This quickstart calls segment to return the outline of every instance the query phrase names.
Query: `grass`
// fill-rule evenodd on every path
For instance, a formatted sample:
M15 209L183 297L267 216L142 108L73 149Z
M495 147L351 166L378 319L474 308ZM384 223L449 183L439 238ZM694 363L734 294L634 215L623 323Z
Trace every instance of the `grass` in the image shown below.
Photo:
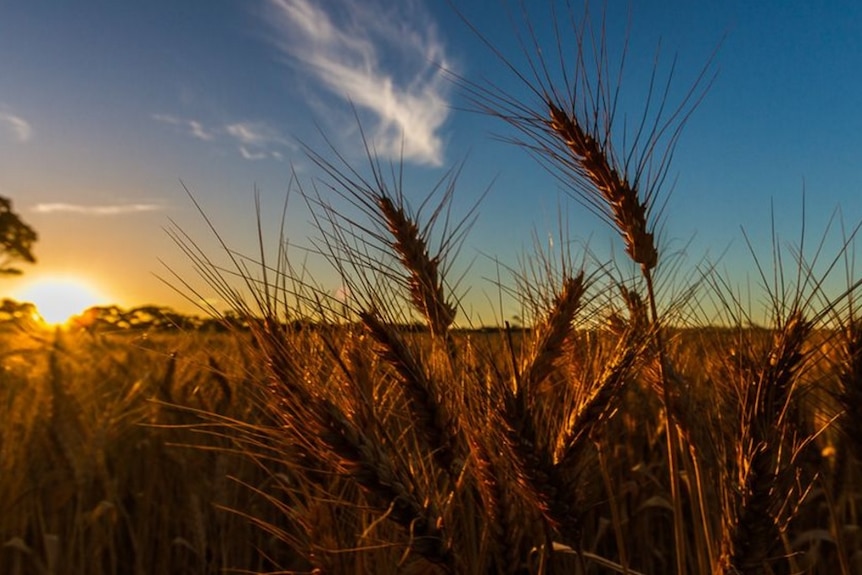
M641 119L623 149L615 147L617 91L610 79L604 39L577 27L575 66L529 57L526 75L501 59L524 82L526 97L460 81L477 108L514 127L516 143L535 155L584 204L618 233L635 274L615 278L610 261L594 264L566 250L555 259L540 251L513 277L511 290L532 318L527 329L472 330L462 312L463 287L451 273L475 210L453 219L451 209L458 169L445 175L418 206L411 205L402 174L381 164L369 142L367 170L309 151L323 176L299 191L313 209L320 234L315 247L339 273L352 299L337 302L294 265L280 236L277 260L268 262L262 230L258 271L222 243L234 269L221 268L178 227L171 234L211 288L232 305L228 333L82 330L48 333L18 324L4 332L0 397L0 571L11 573L580 573L848 574L862 571L858 510L860 502L860 334L854 281L839 300L824 295L823 280L849 252L850 240L820 276L803 257L804 237L791 270L776 239L771 273L757 259L772 312L771 325L756 328L726 282L707 265L677 300L666 301L656 287L673 268L658 240L664 178L682 126L708 83L702 76L677 108L666 105L669 91L648 92ZM702 320L698 305L710 297L727 315L721 328Z

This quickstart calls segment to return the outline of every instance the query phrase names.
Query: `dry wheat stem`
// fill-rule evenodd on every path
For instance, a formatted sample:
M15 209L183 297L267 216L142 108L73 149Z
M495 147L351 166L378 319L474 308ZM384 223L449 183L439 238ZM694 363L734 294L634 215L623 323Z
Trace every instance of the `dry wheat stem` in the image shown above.
M604 150L596 139L581 127L576 117L565 112L552 101L548 99L547 104L550 114L549 128L562 139L580 170L581 174L591 182L604 199L623 238L626 246L626 251L632 259L646 270L653 269L657 265L658 253L654 244L653 234L648 231L647 220L648 205L640 200L637 192L612 164Z
M525 393L508 393L502 403L499 415L502 420L499 426L515 479L523 495L533 508L542 514L549 524L558 530L566 542L579 545L581 527L573 491L554 463L552 446L539 435L536 422L539 410L527 402Z
M552 428L554 423L542 420L551 416L542 403L553 399L538 397L543 384L552 376L565 350L565 344L573 333L573 323L582 303L582 297L586 289L585 274L581 272L577 276L564 278L560 288L544 318L537 327L533 346L520 374L516 369L514 386L504 390L500 413L503 423L503 438L510 453L516 479L527 499L568 542L578 546L581 528L573 490L554 463L554 445L545 428Z
M520 386L524 386L528 394L535 394L541 385L552 372L557 361L562 356L565 342L571 335L575 317L582 305L582 297L587 289L583 271L576 276L564 279L560 292L555 299L548 314L542 324L536 328L538 335L528 362L522 371Z
M506 426L504 437L518 484L531 505L542 514L551 526L558 530L564 541L575 546L579 545L582 527L579 516L578 506L572 486L564 479L559 468L553 463L553 454L546 449L542 449L532 440L536 435L529 416L506 411L503 415Z
M364 433L351 422L333 402L323 399L318 402L315 410L320 428L316 437L326 445L337 458L336 465L359 484L366 492L377 509L402 527L409 538L410 549L427 560L440 566L447 572L454 572L455 557L442 530L442 519L428 498L416 493L417 486L382 450L378 442Z
M459 427L444 400L443 391L432 377L428 376L418 358L407 347L398 335L393 327L385 325L374 313L362 312L360 318L371 336L376 343L378 355L395 370L411 410L418 438L429 446L436 461L454 478L460 473L458 462L463 460Z
M509 575L518 574L528 559L530 531L527 518L518 505L507 478L506 465L492 456L492 450L484 445L489 435L478 430L470 440L472 460L475 464L475 472L477 488L481 499L486 531L491 538L497 572Z
M612 358L607 364L603 372L586 399L569 415L561 431L555 450L555 460L558 467L568 473L573 472L581 461L583 453L590 441L592 433L613 414L621 403L626 385L639 361L644 344L638 340L644 335L630 330L621 337Z
M670 401L671 393L665 373L665 354L656 306L652 272L658 262L658 252L655 246L653 233L649 229L647 219L649 208L648 200L642 201L637 190L615 166L606 148L587 130L582 127L574 113L567 113L549 97L546 102L549 114L548 129L561 139L569 153L576 174L590 182L603 200L625 244L625 251L633 261L639 265L647 284L652 323L656 326L654 335L659 361L661 392L666 411L667 423L668 464L670 476L671 496L674 503L674 529L676 544L677 572L682 575L686 572L684 527L681 505L677 457L678 435L676 422Z
M390 198L381 194L377 199L377 204L386 221L388 228L394 239L393 247L398 254L402 263L410 275L408 283L412 302L425 317L433 335L437 337L443 337L454 320L456 312L455 307L446 299L439 271L439 259L430 256L426 241L422 236L419 227L405 213L403 208L395 206Z
M741 389L742 435L738 442L737 484L730 487L732 505L725 528L720 561L726 574L758 575L763 573L771 551L778 543L781 530L788 519L786 510L795 506L787 500L796 500L804 495L805 488L797 485L794 470L792 437L795 424L788 415L794 410L796 380L805 360L803 346L812 326L798 312L794 312L775 335L771 350L755 373L742 374Z

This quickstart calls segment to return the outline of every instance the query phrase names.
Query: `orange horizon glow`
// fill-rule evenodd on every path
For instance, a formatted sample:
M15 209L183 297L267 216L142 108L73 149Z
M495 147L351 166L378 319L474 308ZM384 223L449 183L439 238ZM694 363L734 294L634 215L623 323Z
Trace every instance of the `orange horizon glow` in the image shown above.
M103 292L90 281L81 277L70 275L61 276L43 276L35 278L28 282L13 294L14 299L23 303L32 303L35 307L38 315L37 319L49 325L56 326L66 324L73 318L81 314L87 309L94 306L107 304L111 300Z

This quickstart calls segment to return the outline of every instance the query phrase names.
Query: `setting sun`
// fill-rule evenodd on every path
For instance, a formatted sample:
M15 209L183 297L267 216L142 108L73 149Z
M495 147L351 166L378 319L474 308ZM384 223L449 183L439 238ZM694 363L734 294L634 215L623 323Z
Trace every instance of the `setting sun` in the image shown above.
M58 325L66 322L72 317L81 313L89 307L106 303L105 297L85 280L73 277L43 277L26 286L17 294L16 299L22 302L29 302L35 305L39 315L46 324Z

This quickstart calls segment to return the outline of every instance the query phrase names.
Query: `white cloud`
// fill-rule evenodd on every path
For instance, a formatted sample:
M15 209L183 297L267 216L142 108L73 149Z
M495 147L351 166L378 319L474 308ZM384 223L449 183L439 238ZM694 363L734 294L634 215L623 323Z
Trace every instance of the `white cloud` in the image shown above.
M277 149L285 147L295 150L296 146L284 137L274 128L262 122L236 122L217 127L208 127L198 121L166 114L154 114L150 116L156 121L183 128L188 135L203 141L214 141L218 138L229 137L238 143L238 151L243 158L249 160L275 159L281 161L284 155Z
M180 126L186 129L189 135L198 139L205 141L210 141L214 139L214 134L203 126L199 121L182 118L166 114L153 114L152 118L160 122L166 123L171 125Z
M236 123L226 126L226 132L244 144L249 144L260 145L265 144L273 140L271 132L267 127L260 124L250 123Z
M443 163L443 142L440 131L449 114L449 86L444 69L450 65L429 15L411 1L389 3L367 0L342 0L337 3L338 19L334 9L328 12L311 0L270 0L278 33L277 44L284 54L310 74L329 92L352 103L360 110L371 114L373 123L368 131L378 154L398 159L403 152L404 159L424 164L439 165Z
M0 124L5 124L15 138L22 142L28 141L32 138L33 132L31 125L23 118L10 112L0 109Z
M193 136L199 139L204 140L210 140L214 137L203 128L199 122L195 121L189 121L188 125L190 129Z
M162 206L155 204L141 204L89 205L85 205L65 203L41 203L36 205L31 209L38 213L72 213L85 215L106 216L119 215L133 213L150 212L162 210Z
M280 160L284 157L279 151L271 148L282 146L294 147L272 127L260 122L239 122L225 126L225 132L239 143L238 149L242 157L248 160L261 160L270 158Z
M257 160L262 160L270 157L268 153L264 152L255 152L251 151L245 146L241 145L238 149L239 149L241 156L245 159L254 161Z

